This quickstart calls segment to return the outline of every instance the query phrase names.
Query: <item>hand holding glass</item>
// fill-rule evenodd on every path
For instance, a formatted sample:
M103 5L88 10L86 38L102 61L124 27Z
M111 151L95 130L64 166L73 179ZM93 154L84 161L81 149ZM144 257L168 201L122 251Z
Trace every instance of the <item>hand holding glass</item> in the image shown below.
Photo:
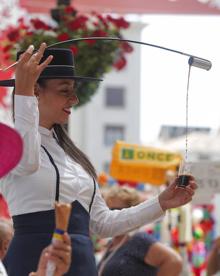
M182 161L180 165L178 175L177 182L177 186L183 188L185 188L188 184L189 186L189 182L192 178L191 169L190 163L188 163L184 161Z

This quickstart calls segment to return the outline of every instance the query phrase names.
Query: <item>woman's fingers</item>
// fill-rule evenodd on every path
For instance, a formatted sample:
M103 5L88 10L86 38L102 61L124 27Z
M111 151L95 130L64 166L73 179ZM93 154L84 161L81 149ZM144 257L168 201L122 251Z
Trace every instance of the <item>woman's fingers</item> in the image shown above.
M38 68L39 68L40 72L46 68L51 61L52 61L53 57L51 54L44 62L40 64Z
M28 65L39 65L41 59L42 59L44 52L46 48L46 43L42 43L40 46L40 48L33 54L32 55L30 59L28 61Z
M68 251L60 249L57 249L53 248L50 252L50 256L55 257L57 257L63 261L64 263L68 264L71 258L71 252L70 250Z
M57 243L59 242L55 243L52 245L55 250L60 250L66 252L70 252L71 250L71 246L66 244L63 242L61 242Z
M24 63L28 62L32 55L34 50L34 45L30 45L26 51L19 57L19 64L24 64Z
M32 75L36 75L37 78L40 74L48 65L51 61L52 61L53 57L51 54L43 63L39 64L43 56L45 50L47 46L46 43L42 43L40 46L38 51L33 54L34 46L32 45L31 44L28 48L22 55L19 62L20 65L24 65L25 70L30 70L30 71Z
M194 189L190 188L192 187L187 186L185 189L186 192L191 196L193 196L195 192Z
M33 58L35 59L33 60L39 64L41 59L43 56L45 50L47 46L46 43L42 43L40 46L38 51L32 55L32 59Z
M70 246L71 245L71 241L70 237L67 233L66 231L63 236L63 241L64 243L69 245Z
M198 186L194 180L190 180L189 182L189 186L193 189L194 189L194 190L198 188Z
M49 252L51 257L56 257L63 261L66 265L70 265L69 264L71 260L71 252L72 254L71 245L71 241L69 235L66 233L64 233L63 238L63 242L59 241L54 243L54 244L49 247Z

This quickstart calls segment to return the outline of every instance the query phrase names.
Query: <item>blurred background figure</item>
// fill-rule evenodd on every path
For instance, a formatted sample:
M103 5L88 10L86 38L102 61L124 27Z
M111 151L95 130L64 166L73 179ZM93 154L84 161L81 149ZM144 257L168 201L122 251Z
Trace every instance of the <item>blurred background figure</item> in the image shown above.
M191 217L192 211L191 204L189 203L185 205L177 208L168 210L165 215L161 223L161 242L164 243L173 248L179 253L182 259L183 264L182 266L182 270L180 274L182 276L187 276L191 275L191 269L188 254L188 246L192 241L192 215ZM176 170L166 170L166 180L165 185L166 187L170 185L178 175L179 167L177 166Z
M10 243L13 236L13 229L11 221L6 219L0 218L0 275L3 276L7 276L7 274L3 265L2 262L6 254Z
M136 275L140 276L145 275L164 275L175 276L179 275L182 269L182 260L179 254L172 249L155 240L153 237L144 232L133 233L135 232L117 236L110 241L102 258L98 265L99 276L113 276L122 275L131 276ZM135 190L127 187L112 187L106 195L106 200L107 204L110 209L116 209L120 210L126 208L139 204L141 200L139 193Z
M209 254L207 262L207 276L220 275L220 237L218 237L214 243L213 247Z

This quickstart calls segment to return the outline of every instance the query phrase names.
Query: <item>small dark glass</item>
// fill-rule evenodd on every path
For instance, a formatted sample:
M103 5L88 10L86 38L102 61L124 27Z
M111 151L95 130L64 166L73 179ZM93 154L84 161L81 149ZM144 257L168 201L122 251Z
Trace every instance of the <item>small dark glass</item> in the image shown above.
M191 164L190 162L186 162L184 159L180 164L178 175L177 182L177 186L183 188L184 188L189 185L189 181L192 179L191 168Z
M177 179L177 186L180 187L184 188L189 185L189 182L191 178L191 175L183 174L184 175L179 175Z

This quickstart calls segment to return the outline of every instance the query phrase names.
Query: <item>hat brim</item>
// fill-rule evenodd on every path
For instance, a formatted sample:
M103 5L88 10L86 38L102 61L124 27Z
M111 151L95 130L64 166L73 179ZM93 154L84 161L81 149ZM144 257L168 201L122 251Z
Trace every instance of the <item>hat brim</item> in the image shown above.
M103 79L90 77L74 76L42 76L38 79L73 79L73 80L86 82L91 81L103 81ZM14 87L15 85L15 79L8 79L6 80L0 80L0 86L5 87Z
M0 178L4 176L12 170L17 165L20 160L22 156L23 150L23 142L21 137L18 132L14 129L4 124L0 123L0 131L1 135L0 144Z

